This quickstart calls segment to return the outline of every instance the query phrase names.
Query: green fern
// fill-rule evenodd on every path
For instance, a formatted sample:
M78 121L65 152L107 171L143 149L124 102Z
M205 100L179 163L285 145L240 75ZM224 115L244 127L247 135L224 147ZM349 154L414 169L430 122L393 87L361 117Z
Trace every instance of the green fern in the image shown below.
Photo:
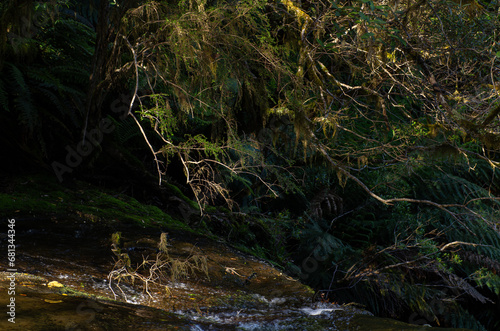
M37 90L42 97L48 99L54 107L56 109L57 109L62 118L69 117L71 120L74 127L78 127L79 123L77 118L75 112L71 109L63 104L61 97L57 95L50 89L38 87Z
M458 305L455 305L454 309L445 315L445 319L450 323L452 327L457 328L463 328L475 330L480 331L488 331L470 312Z
M42 102L38 102L38 108L43 108L50 109L50 111L43 111L43 113L50 117L48 113L52 112L52 109L56 109L63 120L69 119L74 128L79 127L81 123L81 118L78 117L79 114L74 110L79 110L79 107L70 107L69 105L71 101L81 104L84 96L84 93L63 83L54 73L38 68L30 67L26 69L26 75L32 83L32 98L36 100L43 100ZM63 121L58 121L66 131L70 131L68 124L62 125Z
M47 71L47 70L42 68L30 67L28 71L26 73L27 77L34 81L38 82L38 86L39 85L43 87L51 88L56 90L61 84L58 78L51 72Z
M116 128L113 132L114 137L121 145L125 145L129 140L141 135L141 134L134 120L129 117L121 121L117 121L114 119L112 119L116 127Z
M34 132L35 128L39 123L38 115L39 115L34 105L30 88L26 83L24 75L18 67L13 64L9 64L10 74L12 78L15 85L11 88L15 91L14 106L19 112L19 116L20 122L24 124L27 128L30 133Z
M5 111L9 111L8 93L4 85L5 84L3 80L4 79L0 79L0 105Z
M388 193L381 187L384 181L392 182L392 187L405 187L405 194L416 199L456 205L448 208L449 212L424 204L415 205L397 204L392 207L369 205L341 220L337 220L329 231L341 240L344 247L357 247L358 251L345 250L341 258L336 261L339 268L345 267L345 279L338 275L332 285L340 289L333 292L332 297L340 301L354 300L366 305L374 312L389 316L403 318L402 311L412 312L414 316L425 316L422 321L426 323L444 322L449 325L480 330L485 329L473 314L469 307L454 301L457 295L469 301L476 301L482 306L492 301L499 291L500 283L496 274L500 265L492 261L500 261L500 235L493 226L498 218L500 203L497 199L482 200L492 195L481 183L481 178L486 175L491 177L491 172L483 166L477 174L468 172L468 165L456 163L449 165L441 163L418 168L408 175L397 178L398 174L393 172L390 181L382 174L372 175L383 195ZM465 242L453 246L453 250L447 249L440 251L443 246L453 242ZM333 283L331 278L322 285L330 288ZM428 304L439 297L440 305ZM449 293L448 288L455 288L457 293ZM310 234L320 236L317 229ZM475 287L483 288L480 293ZM478 212L483 218L473 214ZM469 316L465 320L459 316ZM405 182L399 185L398 180Z
M82 78L78 76L78 74L82 75L85 73L88 80L88 72L85 70L80 70L75 67L66 66L64 69L69 71L62 71L66 75L71 75L71 77L61 77L61 72L52 70L51 72L47 72L47 70L42 68L35 68L31 67L26 72L27 77L38 82L39 87L49 88L59 93L81 98L85 97L85 94L79 89L82 87L73 87L78 80Z
M486 287L496 294L498 296L500 296L500 277L494 272L487 269L487 266L478 270L473 274L472 278L478 285L482 287Z
M317 255L326 256L334 260L339 259L345 252L350 250L350 246L340 239L324 230L325 226L313 220L310 225L303 231L302 236L304 240L302 249L306 252L312 252Z
M84 66L78 66L75 64L71 64L67 65L61 65L53 67L51 71L55 76L59 77L62 82L84 85L88 83L90 74L88 69ZM81 93L80 91L77 92Z
M478 160L471 164L472 168L467 170L463 172L462 176L476 183L480 183L487 191L497 195L500 194L500 181L496 172L496 168L492 168L490 164L483 160Z
M457 220L449 215L442 214L440 217L442 221L435 224L436 229L443 231L445 234L448 242L460 241L479 245L475 247L466 246L462 249L469 251L473 251L488 257L496 261L500 261L500 235L496 230L492 228L482 220L469 216L461 217Z

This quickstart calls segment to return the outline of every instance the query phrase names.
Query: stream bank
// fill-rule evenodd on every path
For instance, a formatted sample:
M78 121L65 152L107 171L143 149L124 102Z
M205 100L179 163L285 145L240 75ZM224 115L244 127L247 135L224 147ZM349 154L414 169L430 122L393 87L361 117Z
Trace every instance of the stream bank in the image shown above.
M29 181L21 181L0 195L2 209L9 218L0 220L2 228L7 229L8 219L15 219L15 274L3 272L9 268L6 258L0 261L0 303L5 308L12 298L8 291L15 276L15 324L10 323L7 318L0 319L0 330L20 330L434 330L434 328L411 325L392 320L373 317L371 313L354 305L343 305L327 302L313 302L313 290L285 274L267 262L236 250L222 241L191 230L186 225L155 207L143 205L128 197L111 195L89 186L70 189ZM6 234L0 237L0 249L6 252L9 243Z

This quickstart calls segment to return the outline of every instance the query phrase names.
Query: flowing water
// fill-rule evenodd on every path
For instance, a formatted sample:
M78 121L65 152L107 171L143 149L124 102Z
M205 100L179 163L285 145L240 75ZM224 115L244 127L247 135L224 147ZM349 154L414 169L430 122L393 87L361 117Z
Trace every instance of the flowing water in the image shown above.
M116 257L111 252L111 229L89 227L77 227L73 224L61 224L56 222L36 231L34 224L18 225L19 230L16 240L16 267L19 273L13 274L5 272L0 273L0 305L7 312L12 295L7 294L10 286L15 284L15 324L9 322L7 314L0 320L0 330L225 330L433 330L434 328L406 324L392 320L373 317L370 313L353 305L341 305L324 302L312 302L312 291L297 281L288 277L265 262L243 255L223 244L189 234L173 234L170 240L169 255L172 259L185 259L196 254L206 257L208 276L200 271L182 279L168 280L159 285L152 284L146 292L141 280L131 283L114 279L110 287L109 274L115 266ZM124 244L123 251L128 252L133 261L140 261L139 257L155 257L159 231L131 229L123 232ZM0 249L7 251L7 239L2 237ZM6 260L0 263L3 271L7 269Z

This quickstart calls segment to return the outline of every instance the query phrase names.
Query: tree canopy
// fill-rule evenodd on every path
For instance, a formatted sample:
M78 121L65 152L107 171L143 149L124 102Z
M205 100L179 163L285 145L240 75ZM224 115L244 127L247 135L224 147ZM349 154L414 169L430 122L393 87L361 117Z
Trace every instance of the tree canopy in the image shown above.
M68 0L38 1L23 0L0 3L0 116L5 129L1 136L3 147L23 164L53 170L55 162L71 176L90 176L97 173L156 180L159 185L177 184L198 203L203 219L210 220L210 208L224 206L229 211L260 217L268 238L282 250L260 252L335 301L358 301L381 315L403 318L415 322L485 330L500 327L493 308L500 298L499 182L495 171L500 165L500 72L499 1L410 0L405 2L386 0L305 1L275 0L90 1L83 3ZM99 128L105 119L110 128L90 152L80 153L81 162L74 166L67 164L69 150L83 149L93 128Z

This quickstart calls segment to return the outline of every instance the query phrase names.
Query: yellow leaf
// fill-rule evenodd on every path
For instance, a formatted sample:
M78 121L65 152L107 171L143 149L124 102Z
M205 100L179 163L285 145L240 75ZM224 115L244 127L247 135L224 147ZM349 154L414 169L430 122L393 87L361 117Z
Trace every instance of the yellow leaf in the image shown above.
M61 303L64 301L60 300L56 300L44 299L45 302L50 303Z
M50 288L55 287L61 288L59 287L63 287L65 286L60 283L56 281L51 281L53 282L50 282L46 285Z

